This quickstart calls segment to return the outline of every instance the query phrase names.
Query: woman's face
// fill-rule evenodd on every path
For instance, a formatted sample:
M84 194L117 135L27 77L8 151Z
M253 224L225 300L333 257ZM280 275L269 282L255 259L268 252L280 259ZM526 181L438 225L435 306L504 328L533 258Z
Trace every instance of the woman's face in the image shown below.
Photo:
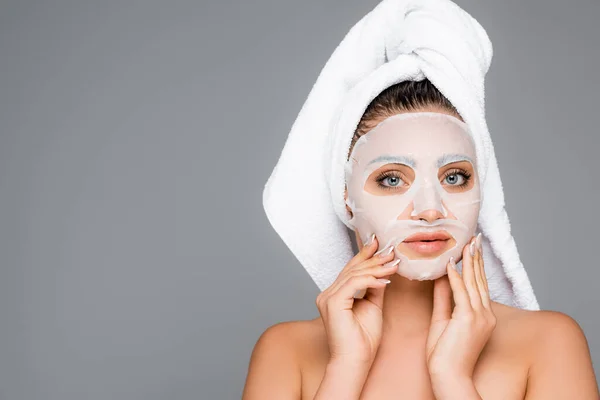
M450 256L459 261L463 247L475 233L480 208L480 191L477 173L475 148L465 123L450 115L440 112L418 112L398 114L385 119L356 142L346 168L346 178L347 190L346 203L353 216L350 223L363 243L373 232L377 236L381 251L393 244L396 257L402 259L397 273L411 279L436 279L445 273L445 266Z

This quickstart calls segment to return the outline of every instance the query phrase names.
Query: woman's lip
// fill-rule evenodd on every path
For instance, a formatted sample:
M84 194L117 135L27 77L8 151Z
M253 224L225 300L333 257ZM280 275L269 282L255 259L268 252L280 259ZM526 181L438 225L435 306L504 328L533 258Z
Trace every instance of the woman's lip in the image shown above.
M404 243L426 242L433 241L447 241L452 237L445 231L437 231L435 232L423 232L412 235L405 239Z
M406 242L402 243L414 251L421 254L428 255L442 252L448 245L450 238L445 240L421 241L416 241Z

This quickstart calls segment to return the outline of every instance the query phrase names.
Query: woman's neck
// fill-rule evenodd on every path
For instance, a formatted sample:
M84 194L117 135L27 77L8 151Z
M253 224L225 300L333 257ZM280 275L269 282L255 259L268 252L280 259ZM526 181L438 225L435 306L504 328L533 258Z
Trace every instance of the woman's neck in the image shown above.
M392 281L386 288L383 307L383 337L420 337L427 335L430 324L433 307L433 296L434 280L410 280L397 274L395 274L388 278Z

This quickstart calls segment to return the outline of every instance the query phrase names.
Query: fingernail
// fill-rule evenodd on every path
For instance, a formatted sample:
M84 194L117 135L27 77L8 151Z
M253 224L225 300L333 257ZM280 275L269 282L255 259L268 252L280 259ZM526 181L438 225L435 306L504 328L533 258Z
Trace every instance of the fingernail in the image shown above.
M450 265L452 269L456 270L456 265L454 259L454 257L450 257L449 262Z
M393 244L392 246L391 244L389 247L384 250L380 255L379 253L379 257L384 258L390 255L394 248Z
M365 247L370 246L374 241L375 235L374 232L364 244Z
M470 244L469 249L471 256L475 256L475 240L472 240Z
M387 279L382 279L381 278L377 279L377 280L386 284L389 284L391 281Z
M477 248L481 251L482 247L481 242L482 244L482 234L481 232L477 235L476 240L476 244Z
M401 259L398 259L393 262L389 264L386 264L385 267L388 268L393 268L398 264L400 263Z

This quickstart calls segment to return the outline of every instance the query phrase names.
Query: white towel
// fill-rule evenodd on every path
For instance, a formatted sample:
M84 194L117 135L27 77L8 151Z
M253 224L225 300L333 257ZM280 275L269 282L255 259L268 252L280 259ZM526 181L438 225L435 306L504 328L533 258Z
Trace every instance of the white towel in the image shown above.
M478 174L484 188L477 231L482 232L485 269L492 300L503 304L531 310L540 309L510 231L510 223L504 207L504 195L494 150L485 119L484 80L492 59L492 44L485 30L473 17L450 0L384 0L352 27L326 63L292 127L280 157L264 188L263 204L270 223L322 291L330 286L341 270L354 255L347 223L350 217L345 208L344 193L344 167L353 133L368 104L385 88L403 81L429 79L455 107L473 132L478 162Z

